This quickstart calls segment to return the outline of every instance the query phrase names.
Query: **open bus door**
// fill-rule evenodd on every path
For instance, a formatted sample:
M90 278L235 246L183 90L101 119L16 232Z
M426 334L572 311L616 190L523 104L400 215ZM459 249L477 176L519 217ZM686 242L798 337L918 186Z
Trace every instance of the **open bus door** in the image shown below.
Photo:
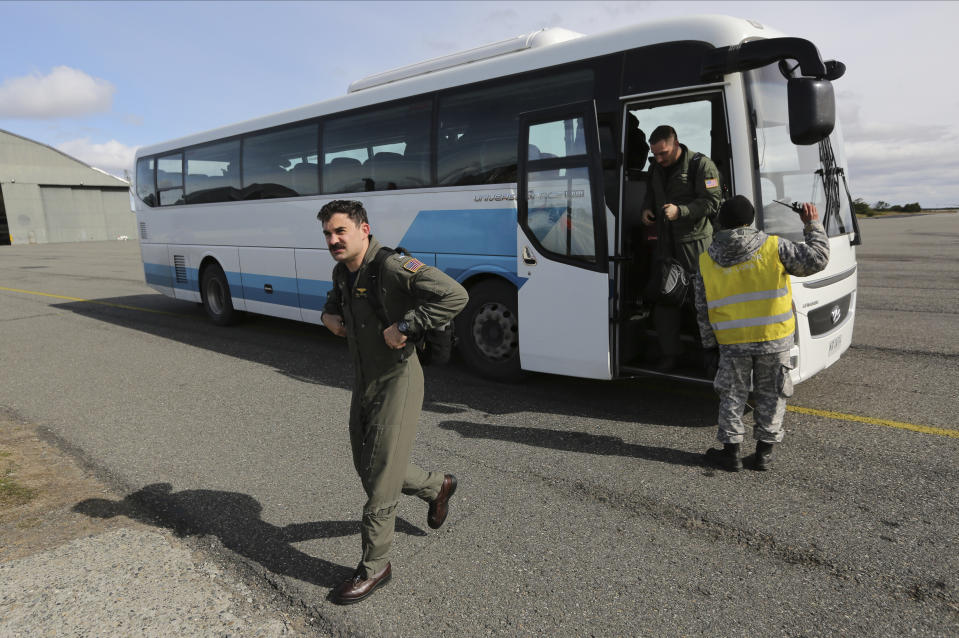
M518 273L525 281L518 291L519 343L521 366L527 370L599 379L611 379L609 299L611 289L608 271L606 215L595 103L590 101L521 114L520 119L518 178Z

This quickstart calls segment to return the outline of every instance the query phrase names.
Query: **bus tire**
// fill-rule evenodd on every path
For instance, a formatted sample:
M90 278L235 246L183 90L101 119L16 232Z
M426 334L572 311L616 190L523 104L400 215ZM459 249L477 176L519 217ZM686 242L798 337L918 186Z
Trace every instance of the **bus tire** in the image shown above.
M479 375L490 379L504 381L517 381L523 377L519 354L517 300L517 290L512 284L500 279L486 279L469 289L469 301L455 322L458 348L466 364Z
M201 276L201 292L202 304L210 320L216 325L225 326L237 323L240 318L240 313L234 309L228 281L223 270L219 265L214 263L205 268Z

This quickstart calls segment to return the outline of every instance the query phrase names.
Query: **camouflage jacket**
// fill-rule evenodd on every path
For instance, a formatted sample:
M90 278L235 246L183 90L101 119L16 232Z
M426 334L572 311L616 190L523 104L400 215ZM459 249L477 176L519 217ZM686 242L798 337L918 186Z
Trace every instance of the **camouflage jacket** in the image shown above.
M829 242L821 222L816 221L804 226L804 243L798 243L779 237L778 251L780 260L788 273L795 276L808 276L821 271L827 266L829 255ZM719 266L728 267L748 260L758 251L767 239L767 234L750 227L741 227L719 231L715 236L707 252ZM704 348L714 348L718 345L708 317L707 302L704 284L698 271L693 277L698 325ZM726 345L720 346L722 351L732 355L745 355L764 354L789 350L794 344L793 334L781 339L771 341Z

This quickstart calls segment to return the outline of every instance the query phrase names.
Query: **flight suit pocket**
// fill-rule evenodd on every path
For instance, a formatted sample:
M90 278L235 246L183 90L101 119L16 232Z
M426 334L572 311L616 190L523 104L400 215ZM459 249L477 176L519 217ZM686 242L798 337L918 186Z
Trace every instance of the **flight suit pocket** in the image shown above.
M384 464L383 451L384 442L388 434L385 427L377 425L370 424L364 441L361 465L365 472L367 478L373 477L379 474L380 466Z
M780 368L779 373L779 377L777 381L778 389L780 396L786 398L793 396L794 390L794 386L791 377L791 372L794 366L790 363L786 362Z

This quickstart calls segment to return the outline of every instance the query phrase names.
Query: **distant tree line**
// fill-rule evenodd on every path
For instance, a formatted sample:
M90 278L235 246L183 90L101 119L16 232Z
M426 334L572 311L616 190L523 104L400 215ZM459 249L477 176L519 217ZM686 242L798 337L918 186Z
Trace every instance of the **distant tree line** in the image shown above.
M918 202L910 203L902 205L893 205L881 200L872 205L866 202L861 198L856 198L853 203L854 210L856 214L870 217L877 214L896 212L912 213L921 212L922 208Z

